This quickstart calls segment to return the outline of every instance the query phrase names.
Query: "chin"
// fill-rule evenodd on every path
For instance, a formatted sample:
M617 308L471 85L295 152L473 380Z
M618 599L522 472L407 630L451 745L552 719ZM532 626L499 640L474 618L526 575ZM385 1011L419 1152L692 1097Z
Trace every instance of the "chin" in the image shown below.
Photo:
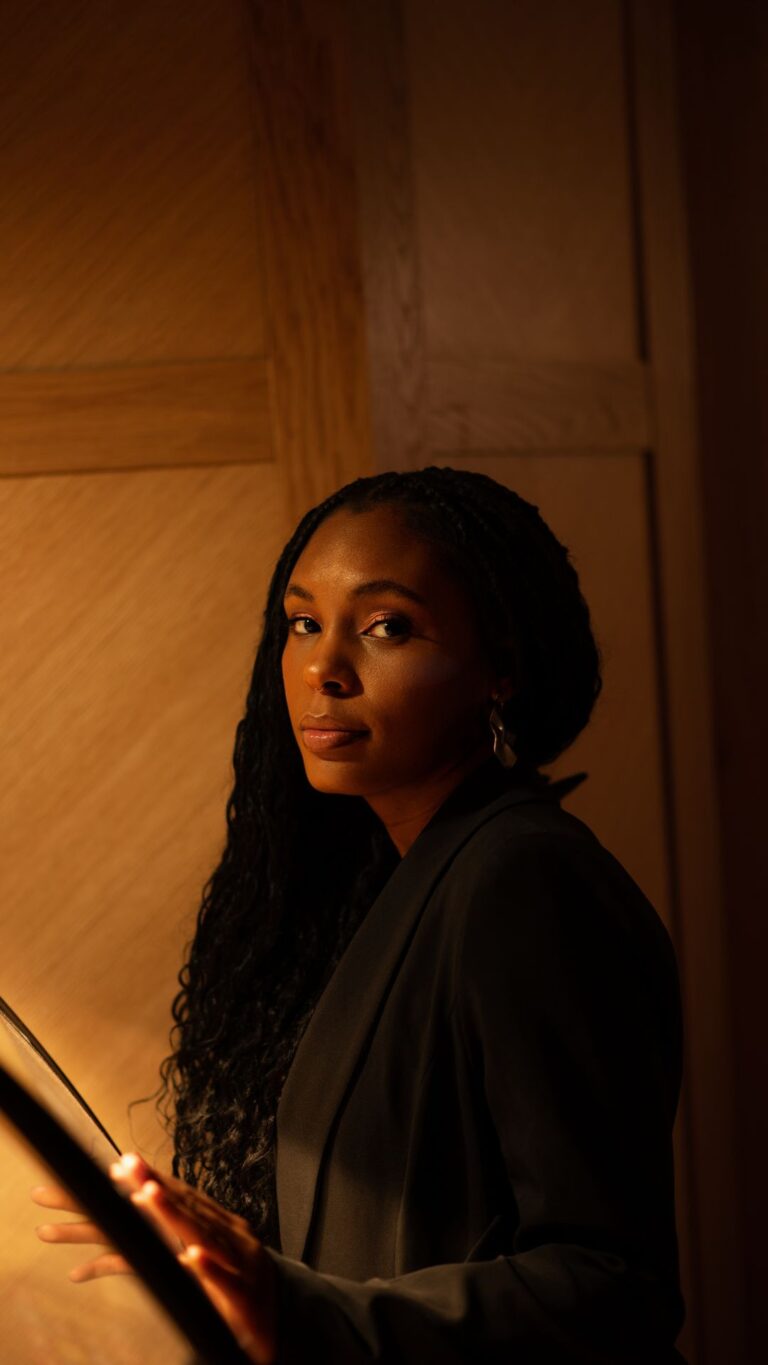
M366 774L365 768L359 763L322 759L305 763L305 774L309 783L314 789L328 794L364 796L371 786L370 774Z

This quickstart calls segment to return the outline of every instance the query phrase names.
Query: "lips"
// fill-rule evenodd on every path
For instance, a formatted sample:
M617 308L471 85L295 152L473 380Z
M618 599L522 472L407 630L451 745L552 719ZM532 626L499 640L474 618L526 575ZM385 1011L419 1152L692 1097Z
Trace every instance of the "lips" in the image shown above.
M305 716L301 723L302 736L305 747L314 752L322 753L357 743L366 737L370 731L366 729L354 729L326 717Z

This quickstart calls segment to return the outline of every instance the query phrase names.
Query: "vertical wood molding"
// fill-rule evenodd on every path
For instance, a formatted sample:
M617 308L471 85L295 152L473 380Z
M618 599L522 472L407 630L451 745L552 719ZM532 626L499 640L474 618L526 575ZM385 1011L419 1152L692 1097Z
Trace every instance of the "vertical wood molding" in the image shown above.
M768 1087L760 1081L765 1072L765 964L768 959L768 863L765 856L765 771L768 758L768 616L764 591L768 573L768 387L768 272L765 267L765 244L768 239L768 177L765 159L768 140L768 6L758 1L731 7L725 25L721 8L710 0L677 0L674 9L697 343L697 398L707 553L709 618L711 631L724 902L733 1013L738 1171L742 1186L743 1250L748 1345L755 1360L765 1353L768 1340L768 1296L765 1291L765 1224L768 1211Z
M634 76L640 232L648 346L651 374L656 529L659 558L661 631L664 655L677 913L676 937L683 987L687 1045L685 1086L690 1124L690 1148L699 1278L695 1317L697 1365L744 1364L745 1352L738 1181L735 1161L730 1013L727 987L714 759L710 653L706 618L703 525L694 395L692 306L677 120L677 88L670 0L628 0L628 27Z
M422 467L428 454L425 411L426 391L425 351L411 172L411 137L407 53L401 0L347 0L354 86L361 239L368 326L371 402L376 469Z
M344 0L248 0L252 21L251 47L259 161L256 177L260 202L275 454L285 481L288 517L293 521L338 486L372 469L363 292L359 254L356 188Z

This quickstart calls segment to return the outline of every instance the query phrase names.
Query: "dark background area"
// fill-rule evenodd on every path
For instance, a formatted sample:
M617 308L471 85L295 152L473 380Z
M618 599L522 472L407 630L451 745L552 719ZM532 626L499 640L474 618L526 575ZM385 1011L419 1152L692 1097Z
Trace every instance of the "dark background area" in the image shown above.
M685 179L695 320L698 424L706 540L707 590L712 656L715 749L719 799L726 954L730 978L743 1243L741 1267L747 1290L750 1360L758 1360L768 1347L767 1238L768 1202L768 1093L766 987L768 956L768 864L766 858L766 820L768 809L768 267L768 6L756 0L743 0L731 5L679 0L675 7Z

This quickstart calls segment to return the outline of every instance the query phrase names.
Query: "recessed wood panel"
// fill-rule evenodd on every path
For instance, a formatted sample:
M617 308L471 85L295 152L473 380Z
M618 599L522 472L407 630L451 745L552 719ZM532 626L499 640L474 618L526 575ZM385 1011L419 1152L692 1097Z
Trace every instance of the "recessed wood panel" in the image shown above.
M3 206L0 215L0 368L249 356L265 351L252 99L248 67L248 14L245 0L189 0L185 3L108 0L75 5L52 0L33 0L28 4L3 7L0 23L0 175Z
M69 1072L121 1144L133 1145L126 1104L156 1087L158 1062L165 1052L176 976L203 886L223 846L232 747L260 632L268 579L285 538L278 477L272 465L205 470L187 469L4 481L0 486L0 608L4 625L0 686L3 780L0 803L4 993ZM158 1136L149 1107L136 1111L135 1137L151 1158Z
M603 655L604 688L587 729L549 771L558 776L586 769L590 778L565 800L568 809L586 821L635 878L669 924L669 894L652 597L643 456L465 456L460 459L436 459L436 463L475 470L498 480L535 504L556 535L568 547L592 615L594 631Z
M430 447L444 451L535 450L556 452L602 450L608 453L645 448L650 440L650 419L646 394L647 374L640 362L606 365L460 357L429 359L426 366L427 380L425 428Z
M412 167L427 353L595 360L629 360L637 351L631 199L620 0L514 0L482 0L469 6L465 0L406 0L405 11L412 134Z

